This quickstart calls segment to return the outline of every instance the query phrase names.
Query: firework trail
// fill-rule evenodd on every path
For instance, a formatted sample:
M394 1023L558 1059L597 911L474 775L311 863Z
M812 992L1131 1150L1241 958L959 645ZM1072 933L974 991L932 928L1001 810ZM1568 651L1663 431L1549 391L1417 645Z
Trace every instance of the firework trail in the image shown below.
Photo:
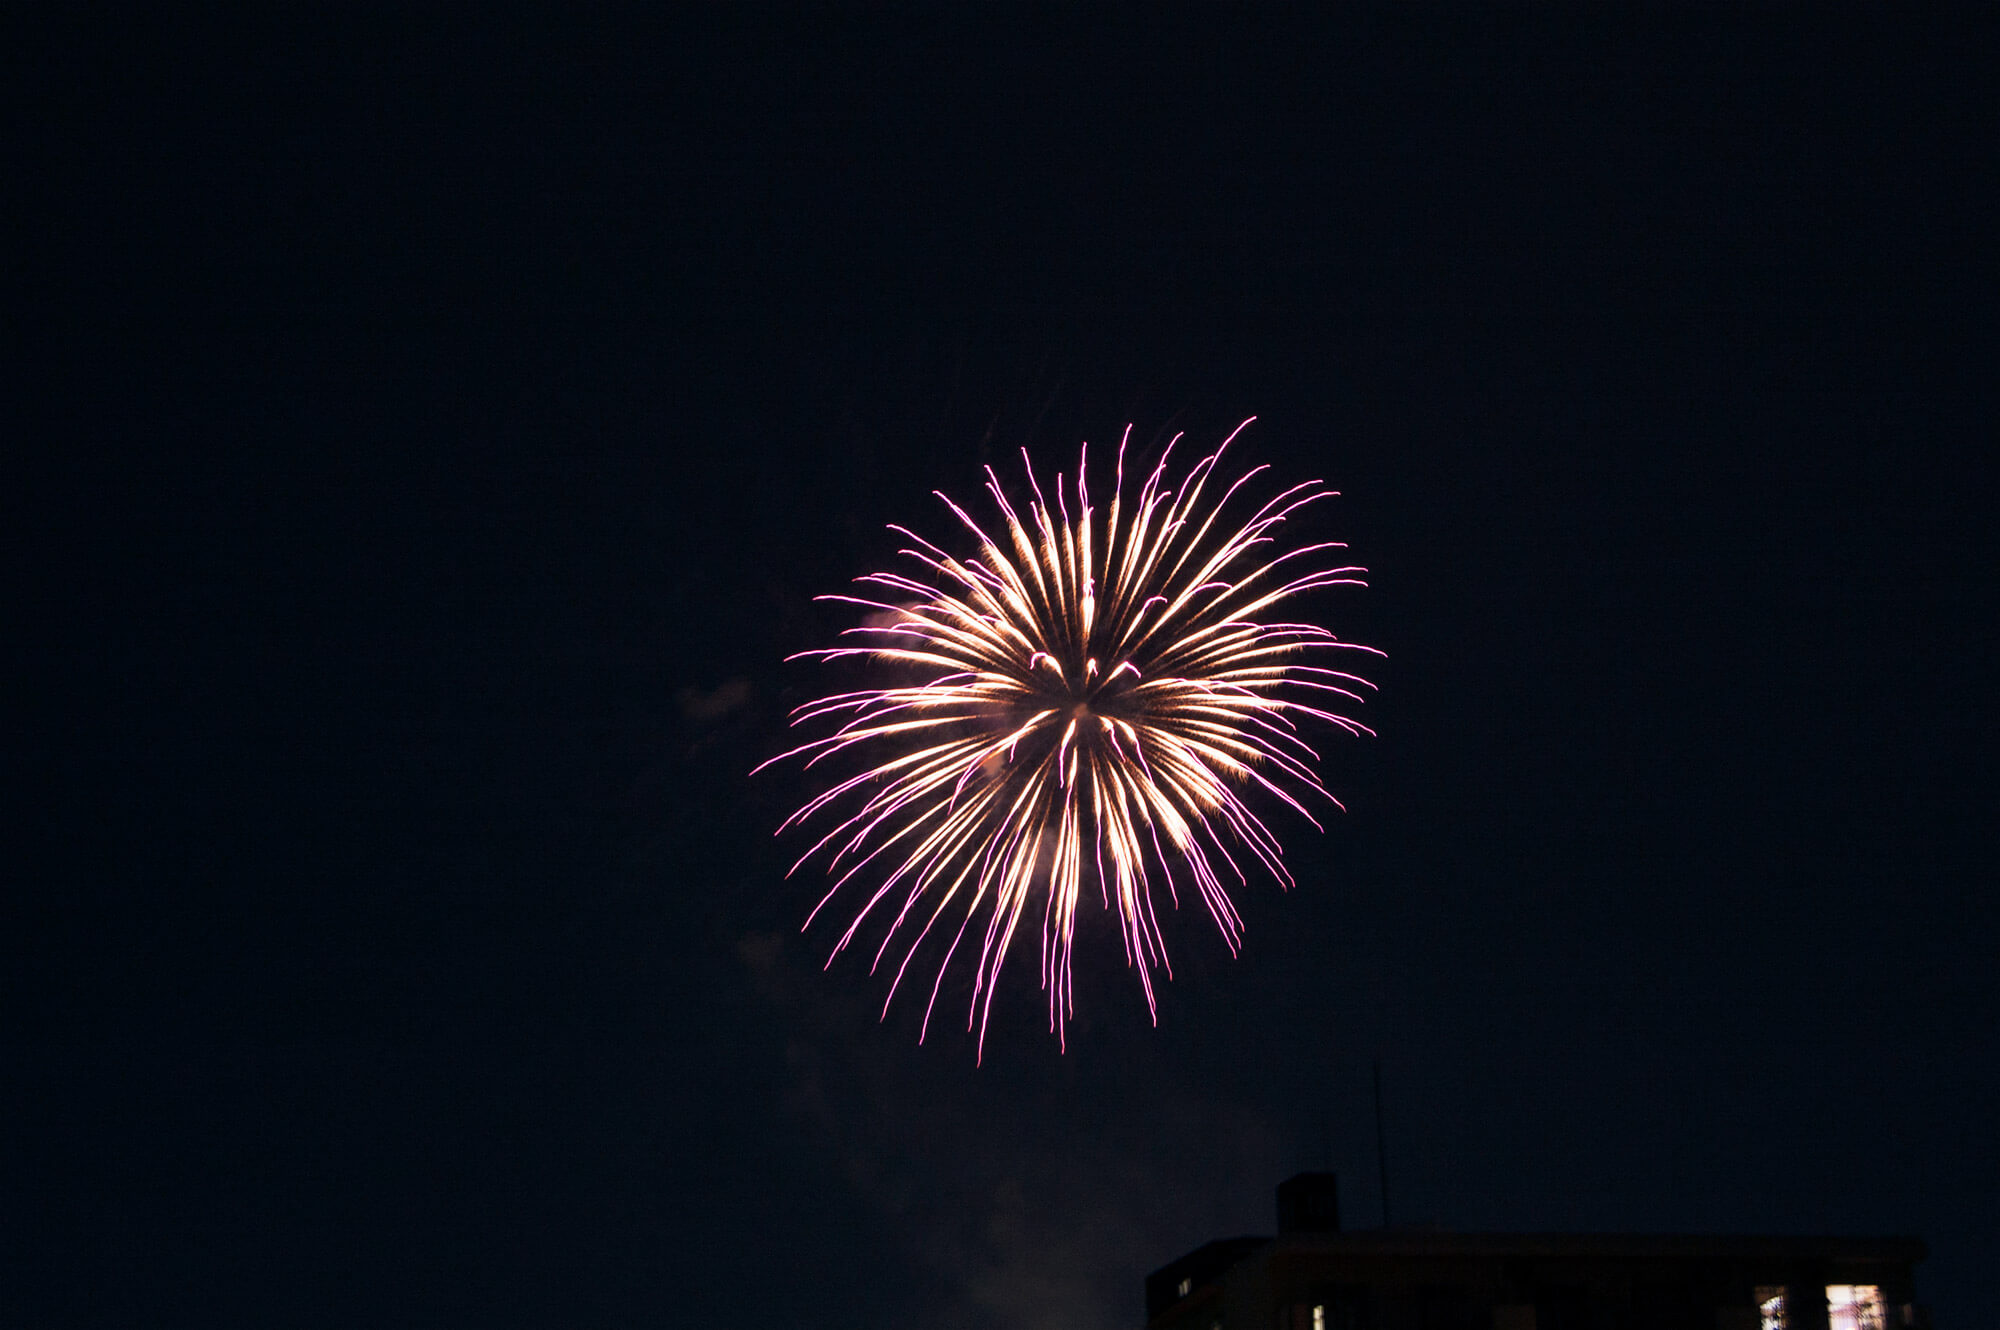
M1074 1010L1071 958L1078 904L1090 883L1118 916L1128 966L1135 969L1156 1022L1155 966L1172 978L1156 908L1156 884L1177 908L1184 889L1196 893L1234 955L1244 927L1216 865L1240 883L1251 859L1290 887L1278 840L1241 795L1257 787L1315 823L1298 797L1308 792L1339 806L1318 780L1299 722L1323 722L1357 735L1368 728L1331 708L1361 702L1362 677L1301 659L1374 649L1343 642L1321 626L1270 617L1283 601L1318 587L1362 584L1360 567L1335 567L1337 542L1279 551L1275 534L1292 513L1334 494L1313 480L1284 490L1236 524L1222 514L1262 466L1224 485L1217 467L1248 419L1169 490L1166 471L1178 434L1128 503L1121 440L1107 512L1093 507L1084 444L1073 484L1056 475L1052 508L1022 450L1032 499L1018 512L990 467L986 484L999 512L993 535L943 493L938 496L977 542L978 554L963 560L898 525L921 575L881 572L856 579L870 594L821 597L869 611L847 645L800 654L821 659L868 657L883 685L830 695L795 709L792 723L833 723L834 731L770 760L807 756L807 767L858 748L869 766L820 793L787 819L780 832L822 814L839 819L791 870L827 850L831 886L806 926L850 883L866 894L826 962L851 945L870 916L890 916L870 971L899 949L884 1015L918 951L948 911L951 940L931 982L925 1034L945 975L977 918L975 982L967 1017L982 1050L998 975L1022 923L1039 900L1041 980L1058 1040Z

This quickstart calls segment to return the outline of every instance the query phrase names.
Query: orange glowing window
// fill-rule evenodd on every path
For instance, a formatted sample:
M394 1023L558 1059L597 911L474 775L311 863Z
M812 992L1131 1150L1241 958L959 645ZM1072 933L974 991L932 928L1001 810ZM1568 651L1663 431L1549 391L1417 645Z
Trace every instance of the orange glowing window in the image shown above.
M1885 1306L1880 1286L1835 1284L1826 1286L1829 1330L1885 1330L1886 1322Z

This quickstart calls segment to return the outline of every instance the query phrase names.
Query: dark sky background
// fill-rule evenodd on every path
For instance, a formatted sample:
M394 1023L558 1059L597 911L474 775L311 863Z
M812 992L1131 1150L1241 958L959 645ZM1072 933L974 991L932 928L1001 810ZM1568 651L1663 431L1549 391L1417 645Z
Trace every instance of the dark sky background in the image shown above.
M2000 1209L1995 776L1995 31L1946 14L1591 17L1508 10L1267 20L1236 11L980 7L955 19L916 10L709 11L682 18L345 10L240 27L84 18L9 36L7 556L8 784L0 1315L18 1325L1122 1327L1140 1324L1142 1275L1208 1238L1272 1227L1271 1186L1298 1167L1339 1168L1349 1224L1380 1223L1368 1067L1381 1058L1394 1218L1464 1229L1917 1233L1932 1245L1918 1285L1948 1328L1988 1317ZM1385 648L1370 740L1327 744L1326 778L1350 807L1323 835L1280 818L1300 887L1241 890L1249 945L1233 962L1201 916L1169 921L1178 967L1155 1030L1101 915L1087 917L1069 1053L1045 1034L1031 955L1011 971L983 1068L948 1021L918 1048L914 1005L876 1023L882 985L799 926L817 893L770 832L812 786L795 768L749 778L819 677L782 661L848 622L812 599L893 556L888 521L946 531L932 487L972 497L981 462L1182 428L1207 441L1254 413L1241 458L1343 490L1318 529L1351 542L1374 585L1314 605L1343 634Z

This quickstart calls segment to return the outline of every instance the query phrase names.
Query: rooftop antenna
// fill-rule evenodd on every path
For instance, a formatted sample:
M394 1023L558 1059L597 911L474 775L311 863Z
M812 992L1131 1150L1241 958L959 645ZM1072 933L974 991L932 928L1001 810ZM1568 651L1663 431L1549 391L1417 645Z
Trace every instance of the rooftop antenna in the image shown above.
M1373 1085L1378 1168L1383 1228L1388 1229L1391 1223L1390 1195L1384 1141L1381 1077L1381 1059L1377 1056L1372 1059Z

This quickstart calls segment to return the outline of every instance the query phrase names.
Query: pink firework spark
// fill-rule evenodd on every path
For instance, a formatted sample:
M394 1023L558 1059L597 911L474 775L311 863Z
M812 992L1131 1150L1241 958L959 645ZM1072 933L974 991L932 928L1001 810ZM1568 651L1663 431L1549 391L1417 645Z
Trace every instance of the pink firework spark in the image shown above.
M1122 440L1107 513L1092 506L1084 445L1073 485L1056 476L1052 509L1022 451L1032 498L1019 513L989 467L986 482L1000 517L998 540L946 495L939 496L979 545L965 560L899 526L921 575L881 572L855 579L876 595L826 596L870 611L847 645L800 654L821 659L867 657L896 681L821 698L795 709L792 723L833 722L835 731L770 760L806 755L808 768L851 748L865 754L867 769L824 790L787 819L781 831L825 813L838 820L791 870L827 850L831 886L806 925L844 888L867 892L826 962L850 946L868 918L892 912L870 972L905 938L883 1011L941 918L956 907L957 925L931 985L924 1034L945 976L974 919L984 919L968 1019L983 1044L999 973L1025 915L1040 900L1041 980L1058 1040L1075 1011L1071 966L1077 905L1090 882L1118 917L1125 953L1157 1022L1153 968L1172 974L1154 902L1157 882L1175 905L1190 884L1235 955L1244 929L1215 861L1240 883L1250 857L1289 887L1280 843L1240 793L1256 786L1319 826L1299 800L1307 791L1339 806L1318 779L1299 722L1323 722L1356 735L1368 727L1330 708L1361 702L1361 676L1303 661L1361 648L1314 624L1272 618L1281 602L1319 587L1362 584L1360 567L1336 566L1338 542L1278 550L1276 532L1294 512L1334 494L1313 480L1285 489L1237 524L1222 515L1260 466L1222 487L1217 465L1248 419L1169 490L1165 471L1178 434L1128 506Z

